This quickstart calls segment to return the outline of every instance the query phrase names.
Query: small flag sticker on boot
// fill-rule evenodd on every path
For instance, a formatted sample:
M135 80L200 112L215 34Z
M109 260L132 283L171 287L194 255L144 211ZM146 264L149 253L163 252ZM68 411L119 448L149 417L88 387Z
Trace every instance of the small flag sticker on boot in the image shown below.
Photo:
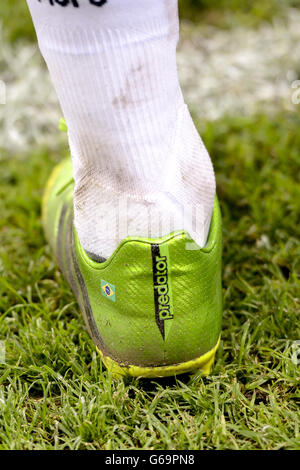
M115 286L101 279L101 291L103 296L114 302L116 301L115 288Z

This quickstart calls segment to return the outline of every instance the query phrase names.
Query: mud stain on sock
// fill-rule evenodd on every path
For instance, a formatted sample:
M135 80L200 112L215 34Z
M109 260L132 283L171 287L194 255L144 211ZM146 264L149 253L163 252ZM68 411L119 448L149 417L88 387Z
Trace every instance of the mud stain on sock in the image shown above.
M136 81L140 82L145 81L145 77L143 75L143 71L144 67L142 64L138 64L136 67L132 67L126 79L124 87L120 91L120 95L114 98L112 102L113 106L121 109L125 109L129 106L134 106L140 104L144 102L144 100L138 98L136 91Z

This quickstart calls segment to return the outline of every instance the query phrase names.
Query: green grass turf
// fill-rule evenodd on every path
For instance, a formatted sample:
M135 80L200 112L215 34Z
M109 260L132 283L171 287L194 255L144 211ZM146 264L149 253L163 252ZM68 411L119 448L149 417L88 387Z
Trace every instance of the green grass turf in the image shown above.
M43 187L52 167L67 151L63 148L60 156L47 150L16 156L0 153L0 337L6 344L6 362L0 365L0 449L300 449L299 420L300 416L299 369L292 359L292 343L300 338L299 316L300 304L299 274L300 256L300 189L299 180L300 118L295 114L282 114L269 119L263 116L237 119L226 118L202 128L202 135L214 160L224 221L224 323L222 340L212 377L151 380L115 380L104 370L86 331L74 297L53 261L41 229L40 204Z
M180 16L193 22L203 22L221 27L229 27L238 25L242 25L250 27L257 27L261 22L270 21L276 16L284 17L288 7L300 8L300 4L299 0L268 0L179 0L179 4Z

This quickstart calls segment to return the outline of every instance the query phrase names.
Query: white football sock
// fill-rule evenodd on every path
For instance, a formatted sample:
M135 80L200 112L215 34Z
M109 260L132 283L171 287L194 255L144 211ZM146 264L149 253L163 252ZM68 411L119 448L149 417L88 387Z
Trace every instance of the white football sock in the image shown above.
M75 225L83 248L90 253L107 259L125 236L163 236L173 231L185 229L200 247L205 245L210 223L215 193L215 178L210 158L194 125L183 99L178 79L176 61L176 47L178 39L178 21L177 0L27 0L35 24L40 48L48 66L68 127L69 141L73 163L75 184L74 201Z

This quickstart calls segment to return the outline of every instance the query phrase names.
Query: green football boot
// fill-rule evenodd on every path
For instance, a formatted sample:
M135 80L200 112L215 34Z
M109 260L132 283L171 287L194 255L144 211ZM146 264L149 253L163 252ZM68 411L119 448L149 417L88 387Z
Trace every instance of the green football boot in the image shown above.
M43 202L43 224L46 236L62 271L74 292L83 315L87 328L106 367L114 373L139 377L159 377L199 371L206 375L210 373L220 338L222 310L221 271L221 218L219 206L216 198L207 245L201 249L188 249L192 241L185 231L177 231L159 238L126 237L109 259L98 262L91 259L81 246L73 222L73 191L74 187L71 159L67 159L55 168L47 184Z

